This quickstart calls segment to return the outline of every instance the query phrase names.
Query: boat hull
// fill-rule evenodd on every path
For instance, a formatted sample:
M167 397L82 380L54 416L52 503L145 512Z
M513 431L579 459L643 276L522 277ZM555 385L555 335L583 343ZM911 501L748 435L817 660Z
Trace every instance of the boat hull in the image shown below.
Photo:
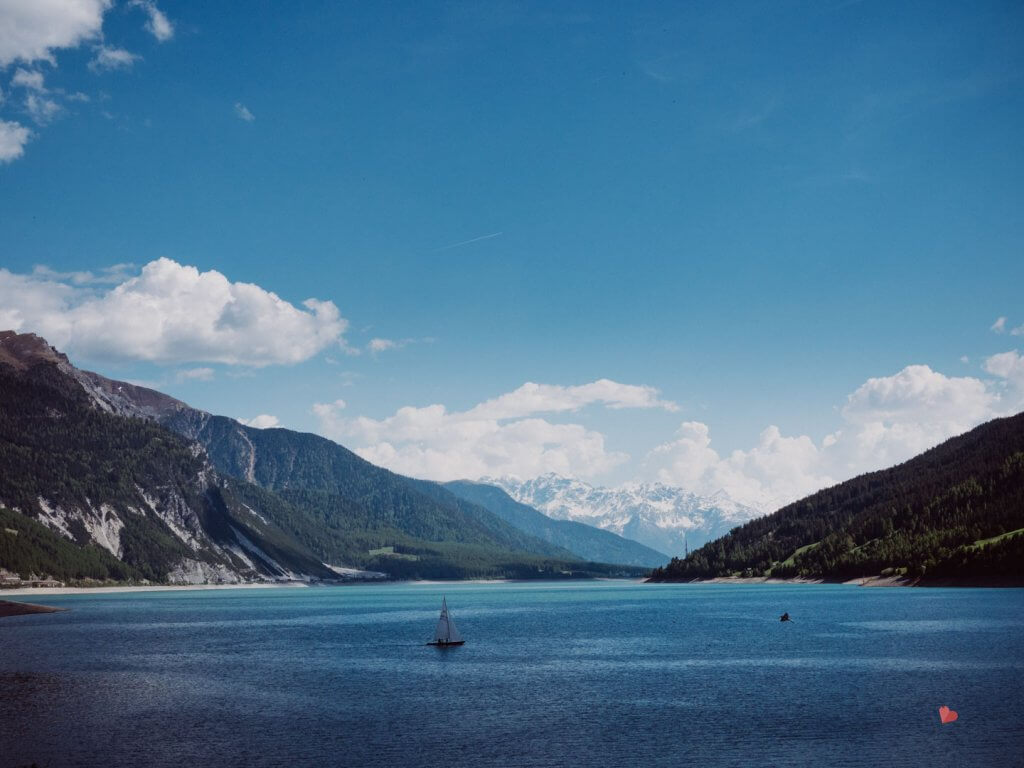
M436 647L441 648L460 646L464 645L465 641L448 642L436 641L428 642L427 645Z

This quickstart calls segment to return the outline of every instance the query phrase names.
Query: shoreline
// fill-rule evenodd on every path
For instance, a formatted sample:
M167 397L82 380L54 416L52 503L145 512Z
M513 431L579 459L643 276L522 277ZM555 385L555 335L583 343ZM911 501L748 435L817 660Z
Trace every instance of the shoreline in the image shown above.
M169 585L121 585L113 584L90 587L25 587L0 589L0 602L7 597L27 595L115 594L119 593L205 590L268 589L298 589L340 586L353 587L368 585L399 584L432 586L470 584L554 583L605 582L628 582L642 584L646 580L642 577L614 578L602 577L590 579L456 579L452 580L432 579L385 580L340 580L336 582L313 584L302 582L264 582L221 584Z
M295 588L308 588L308 584L300 582L286 583L269 583L261 582L248 584L207 584L185 585L110 585L91 587L31 587L0 590L0 599L24 595L114 594L118 593L205 590L260 589Z
M904 577L875 575L860 577L843 581L822 579L762 577L729 577L723 576L705 579L647 581L653 584L733 584L811 585L820 584L828 584L875 588L885 587L944 588L1024 588L1024 584L1010 581L944 578L935 580L909 579Z

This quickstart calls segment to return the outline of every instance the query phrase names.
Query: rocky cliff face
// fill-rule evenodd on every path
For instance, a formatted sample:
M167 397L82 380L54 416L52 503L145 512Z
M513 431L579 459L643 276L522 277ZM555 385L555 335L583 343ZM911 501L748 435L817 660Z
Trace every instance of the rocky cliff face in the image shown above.
M328 439L283 429L255 430L228 418L206 413L156 391L81 371L37 335L3 332L0 341L0 504L43 524L44 529L106 558L66 556L62 560L88 561L93 571L118 572L117 577L179 582L335 578L358 567L414 578L482 576L535 577L574 571L579 560L567 550L518 529L482 507L459 498L435 484L403 477L371 464ZM14 552L22 563L47 562L31 552ZM593 573L609 573L615 568L600 566ZM130 567L127 577L118 570L122 563Z
M139 578L186 583L312 578L331 575L320 562L297 547L271 545L280 534L256 513L235 500L228 482L214 470L202 447L159 426L153 419L189 408L185 404L160 393L79 370L37 335L1 332L0 341L0 504L30 517L82 547L99 547L129 566Z

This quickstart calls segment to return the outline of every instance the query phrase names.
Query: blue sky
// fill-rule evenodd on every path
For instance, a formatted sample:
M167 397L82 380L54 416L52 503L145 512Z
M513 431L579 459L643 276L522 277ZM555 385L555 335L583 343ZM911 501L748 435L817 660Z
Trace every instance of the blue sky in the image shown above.
M1024 89L1024 8L1017 3L748 2L687 4L505 3L432 4L117 2L71 0L49 20L27 0L11 0L0 25L0 244L0 320L56 338L80 365L117 377L150 382L200 408L247 419L265 413L292 428L321 431L400 471L429 476L558 470L606 483L654 478L774 500L907 455L986 418L1024 408L1024 363L1008 354L1024 348L1024 216ZM188 266L272 292L295 309L282 315L281 350L252 366L241 348L230 362L209 349L220 337L155 310L134 315L108 294L161 257L168 302L178 307L211 298L176 281ZM495 418L454 417L528 383L555 386ZM334 304L341 319L302 320L309 297ZM407 411L416 428L393 418L399 409L444 404L445 415ZM660 391L574 389L601 380ZM826 435L850 448L826 461ZM795 443L771 443L770 424ZM391 340L394 347L371 352L371 339Z

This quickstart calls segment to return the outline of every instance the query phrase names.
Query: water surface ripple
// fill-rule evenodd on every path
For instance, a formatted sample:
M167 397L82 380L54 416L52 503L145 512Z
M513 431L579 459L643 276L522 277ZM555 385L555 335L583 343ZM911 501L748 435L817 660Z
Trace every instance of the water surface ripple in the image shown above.
M514 766L1024 766L1024 590L873 589L827 585L644 585L627 582L585 583L394 584L296 590L239 590L55 596L45 602L73 609L67 613L13 617L0 621L0 766L42 766ZM468 644L443 652L422 645L430 637L443 593ZM958 722L940 726L936 709L943 703L960 712ZM777 621L783 610L792 614L792 624Z

